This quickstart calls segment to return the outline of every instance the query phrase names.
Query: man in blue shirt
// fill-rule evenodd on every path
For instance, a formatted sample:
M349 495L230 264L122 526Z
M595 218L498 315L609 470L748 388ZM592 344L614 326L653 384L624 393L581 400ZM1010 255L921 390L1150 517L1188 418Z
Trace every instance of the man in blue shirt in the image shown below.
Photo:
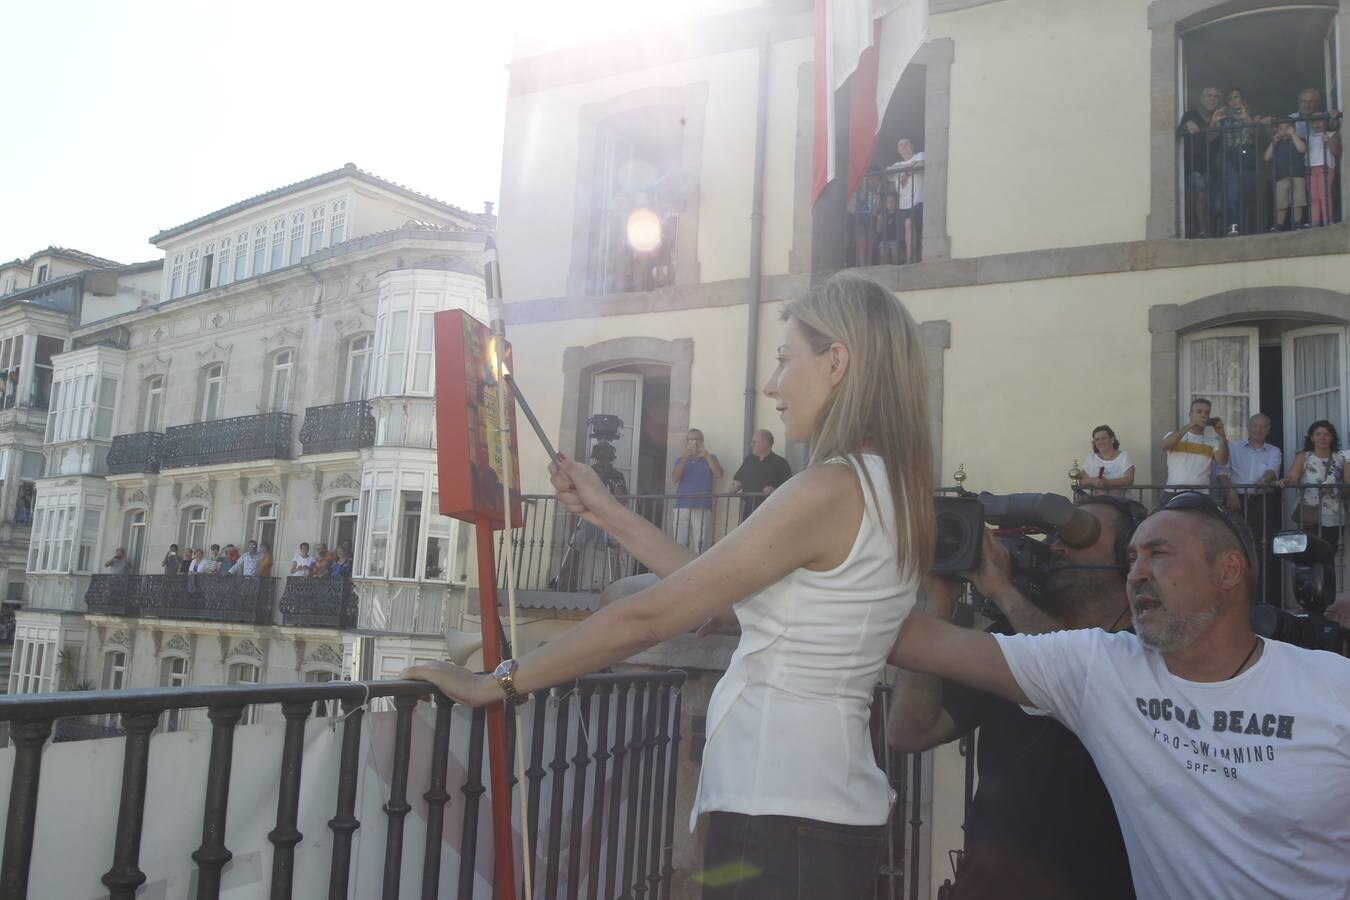
M711 515L713 503L711 496L715 479L723 477L723 470L717 458L705 449L703 433L697 428L688 431L685 454L676 459L671 478L677 484L677 499L675 503L674 534L676 542L696 551L704 550L711 542Z
M1247 423L1247 438L1230 444L1229 463L1218 469L1218 481L1227 487L1227 507L1244 517L1256 540L1265 602L1279 604L1282 575L1280 561L1270 554L1270 538L1280 529L1281 507L1281 494L1274 483L1282 474L1282 454L1280 448L1267 442L1271 424L1268 416L1257 412ZM1233 484L1259 487L1232 488Z

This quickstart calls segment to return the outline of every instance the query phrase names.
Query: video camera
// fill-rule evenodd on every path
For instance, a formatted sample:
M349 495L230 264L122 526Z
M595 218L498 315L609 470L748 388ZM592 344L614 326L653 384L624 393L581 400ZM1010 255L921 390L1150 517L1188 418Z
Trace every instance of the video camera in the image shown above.
M1054 536L1071 548L1087 548L1100 538L1100 523L1090 512L1074 505L1067 497L1048 493L1024 493L999 495L983 492L977 495L963 492L934 498L937 521L937 547L932 573L957 577L979 568L985 523L996 526L995 535L1012 558L1012 583L1030 601L1037 604L1044 596L1051 563L1049 541L1036 540L1033 535Z
M622 436L623 422L619 416L608 414L595 414L588 419L589 436L595 442L589 453L589 460L597 475L614 496L623 496L629 492L625 477L613 465L617 458L617 452L612 443Z
M1257 604L1251 614L1253 628L1259 635L1310 649L1319 649L1339 653L1345 652L1346 633L1338 624L1326 618L1325 612L1336 596L1336 582L1334 563L1336 551L1331 544L1308 532L1295 530L1276 533L1272 539L1271 552L1293 566L1293 584L1295 597L1304 613L1293 613L1268 604Z

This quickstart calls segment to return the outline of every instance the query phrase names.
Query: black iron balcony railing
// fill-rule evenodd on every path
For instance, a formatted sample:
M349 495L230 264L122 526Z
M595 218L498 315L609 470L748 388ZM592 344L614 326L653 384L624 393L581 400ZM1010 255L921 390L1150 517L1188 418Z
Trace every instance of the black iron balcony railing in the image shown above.
M223 419L171 427L164 432L160 462L161 468L168 468L242 462L263 459L290 459L293 414L276 412L264 414Z
M279 605L282 624L287 625L350 629L356 627L358 612L358 599L349 578L329 577L286 577Z
M198 575L93 575L84 599L90 611L122 615L271 625L277 579L246 576Z
M514 557L516 587L523 590L545 590L598 592L620 578L647 571L619 545L595 527L566 512L552 495L527 495L523 497L524 520L514 531L514 554L505 553L502 532L497 536L498 582L504 585L507 562ZM702 552L735 528L765 498L739 494L639 495L625 498L626 506L696 552Z
M148 877L140 866L148 784L160 774L151 771L150 745L164 711L206 707L212 729L203 796L172 793L175 809L150 809L150 816L203 823L201 845L189 855L196 868L197 898L219 898L223 869L234 855L226 844L236 728L247 706L280 703L285 722L274 829L266 836L271 843L271 897L292 897L298 855L319 852L329 857L328 897L348 897L353 884L353 834L361 828L382 830L384 852L381 897L399 897L401 883L421 881L417 896L439 897L447 814L461 821L456 898L473 900L479 840L492 840L478 830L485 785L485 709L456 711L454 703L437 693L429 752L429 788L420 798L407 796L414 738L414 712L428 684L404 681L316 684L221 686L22 695L0 704L0 722L10 722L15 751L0 880L0 895L16 898L28 897L33 845L44 825L38 815L40 791L63 791L62 757L44 774L44 751L55 721L68 717L118 717L125 736L116 832L104 836L108 869L101 879L112 900L131 900ZM683 672L590 675L552 697L540 693L524 711L532 720L525 784L535 897L576 897L584 880L592 898L668 898L672 879ZM340 699L344 713L333 725L342 731L335 783L327 790L301 789L311 770L301 765L306 749L305 724L318 704ZM374 698L393 698L392 774L386 788L362 763L364 704ZM302 803L320 800L330 809L331 851L300 833ZM422 858L404 862L404 824L415 803L426 817ZM387 795L383 821L357 820L364 785ZM246 757L233 767L234 780L246 783L268 764ZM452 718L462 723L453 732L467 766L450 766ZM497 896L519 895L516 886L498 887ZM449 771L464 772L457 784L448 782ZM254 816L252 807L235 815ZM303 895L319 892L312 883Z
M108 451L107 464L109 474L157 473L160 467L162 446L165 434L158 432L142 432L115 436Z
M1189 238L1222 237L1321 227L1343 220L1335 182L1339 152L1341 117L1326 114L1294 119L1234 114L1226 108L1203 126L1189 114L1177 129L1183 183L1184 235Z
M120 575L104 574L96 574L90 577L90 583L85 595L85 603L90 613L132 616L140 615L137 605L137 576L129 574Z
M299 436L303 454L313 454L352 450L374 446L376 423L367 401L362 400L307 408Z
M1136 500L1150 510L1158 509L1179 491L1196 490L1207 494L1226 507L1236 520L1244 521L1252 533L1259 556L1260 602L1278 607L1290 607L1293 598L1287 593L1282 561L1271 552L1273 536L1282 531L1305 530L1321 538L1336 549L1337 583L1341 584L1345 559L1344 498L1350 495L1350 486L1338 484L1295 484L1280 486L1273 483L1254 484L1178 486L1138 484L1127 487L1103 489L1086 484L1070 485L1075 495L1108 494Z

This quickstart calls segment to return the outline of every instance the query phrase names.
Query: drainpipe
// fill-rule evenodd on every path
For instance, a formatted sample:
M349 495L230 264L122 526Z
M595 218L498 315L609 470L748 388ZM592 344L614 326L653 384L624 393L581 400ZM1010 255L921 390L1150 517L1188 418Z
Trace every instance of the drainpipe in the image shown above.
M760 303L762 288L763 227L764 185L770 75L771 39L766 29L758 50L758 86L754 170L752 186L752 202L747 309L747 339L743 437L744 442L743 455L750 454L750 443L754 431L758 381L757 369Z

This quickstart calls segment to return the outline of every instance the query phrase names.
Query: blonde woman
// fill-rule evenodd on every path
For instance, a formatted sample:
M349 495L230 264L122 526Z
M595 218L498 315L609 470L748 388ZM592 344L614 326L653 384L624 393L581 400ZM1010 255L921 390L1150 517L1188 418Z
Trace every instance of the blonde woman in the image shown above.
M708 816L704 869L740 877L704 880L704 899L872 898L893 793L873 757L867 722L873 687L933 554L935 527L923 357L915 322L895 297L873 281L847 273L832 278L784 308L784 339L765 393L776 400L789 441L811 441L812 464L772 494L742 525L699 557L615 500L589 468L566 459L551 467L561 503L608 533L664 580L604 609L547 644L485 676L444 662L410 668L402 676L427 680L458 701L480 706L577 678L733 611L743 630L739 645L709 702L703 769L692 812Z

